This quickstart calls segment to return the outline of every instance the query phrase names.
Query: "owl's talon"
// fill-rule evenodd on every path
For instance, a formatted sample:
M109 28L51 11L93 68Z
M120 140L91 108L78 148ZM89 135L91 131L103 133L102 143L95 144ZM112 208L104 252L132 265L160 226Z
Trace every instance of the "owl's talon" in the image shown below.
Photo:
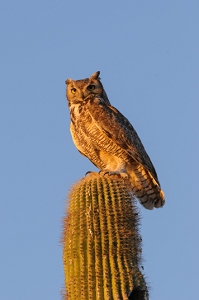
M96 175L96 172L92 171L88 171L86 172L84 177L86 177L88 175L94 174L95 173Z
M92 171L87 171L84 176L86 177L88 174L92 173Z
M92 171L87 171L84 176L85 178L87 175L98 174L98 172Z
M110 175L109 173L111 172L107 171L104 171L100 170L99 173L99 174L103 176L107 174Z
M99 173L101 176L110 175L111 175L111 172L109 171L104 171L100 170Z

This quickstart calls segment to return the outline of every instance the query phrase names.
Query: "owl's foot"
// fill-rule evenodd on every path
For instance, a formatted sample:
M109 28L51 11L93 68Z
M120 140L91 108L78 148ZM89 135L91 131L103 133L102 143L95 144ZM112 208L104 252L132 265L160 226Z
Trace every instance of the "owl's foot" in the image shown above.
M128 174L124 172L114 171L108 171L104 170L106 171L99 171L99 174L103 176L106 175L110 175L108 176L114 175L118 175L123 178L126 179L128 179Z

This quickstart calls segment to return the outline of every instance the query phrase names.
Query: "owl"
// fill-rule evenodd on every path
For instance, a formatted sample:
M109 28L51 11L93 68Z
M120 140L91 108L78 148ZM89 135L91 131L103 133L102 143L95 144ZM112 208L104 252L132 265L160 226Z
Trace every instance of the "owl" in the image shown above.
M141 141L131 123L114 107L110 103L99 77L100 72L98 71L89 78L78 80L67 79L66 82L67 87L66 92L71 119L70 130L74 144L80 153L88 158L102 173L115 174L119 174L123 177L127 177L130 183L133 193L140 202L145 208L150 210L155 207L158 208L163 206L165 202L164 198L164 194L161 189L155 169Z

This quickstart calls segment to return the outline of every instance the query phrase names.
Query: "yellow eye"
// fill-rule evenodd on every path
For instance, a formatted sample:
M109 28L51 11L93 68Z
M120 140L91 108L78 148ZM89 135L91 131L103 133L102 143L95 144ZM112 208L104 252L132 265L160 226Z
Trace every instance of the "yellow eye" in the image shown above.
M72 88L71 91L71 93L75 94L77 90L75 89L77 88Z
M95 89L95 85L90 85L86 88L90 91L93 91Z

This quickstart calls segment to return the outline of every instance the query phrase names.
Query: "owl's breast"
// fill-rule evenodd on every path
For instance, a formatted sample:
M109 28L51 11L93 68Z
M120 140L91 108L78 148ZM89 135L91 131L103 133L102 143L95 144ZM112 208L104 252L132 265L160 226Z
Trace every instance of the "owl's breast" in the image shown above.
M97 135L99 135L98 129L96 127L95 123L94 123L92 118L88 111L88 110L85 109L84 105L76 105L70 110L71 122L70 126L70 130L72 137L74 143L76 147L81 153L82 154L90 159L95 165L99 163L98 161L97 163L98 157L98 150L96 146L94 141L96 140Z

